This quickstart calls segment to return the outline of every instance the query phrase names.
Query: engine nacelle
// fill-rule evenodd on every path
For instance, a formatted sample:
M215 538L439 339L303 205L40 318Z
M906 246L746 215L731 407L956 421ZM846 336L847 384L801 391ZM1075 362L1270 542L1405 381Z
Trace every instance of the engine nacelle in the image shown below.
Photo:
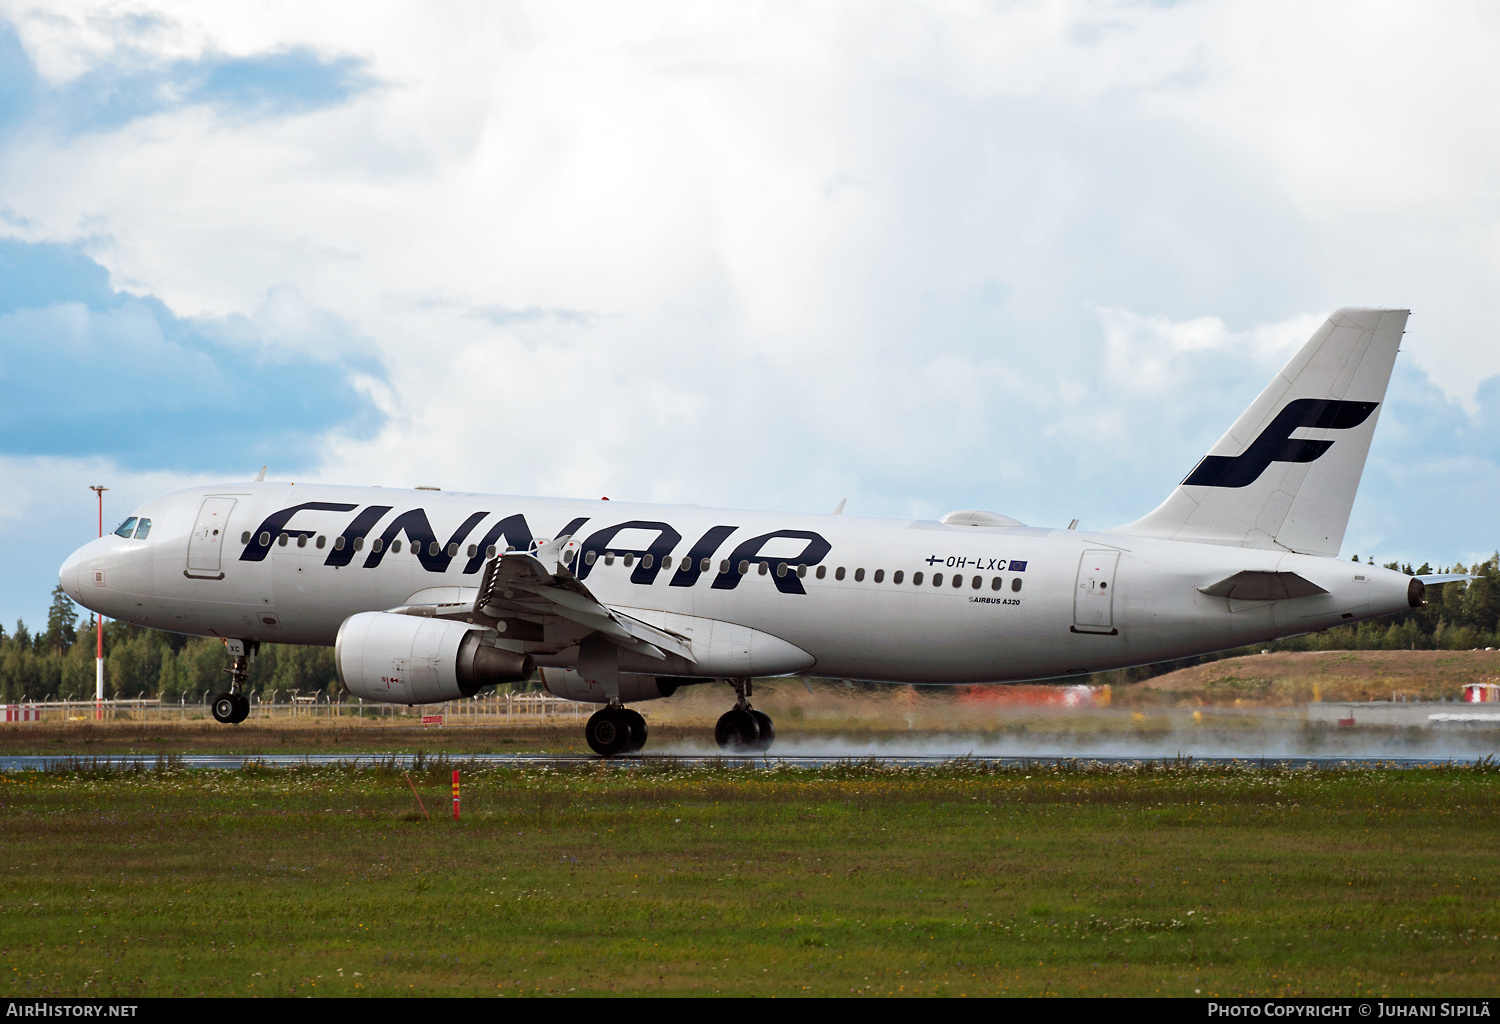
M352 616L340 626L335 645L335 664L341 684L350 694L368 700L404 704L434 703L473 696L484 686L525 681L535 669L531 657L483 644L483 627L449 620L382 612L364 612Z
M623 704L670 697L680 686L707 682L711 680L686 677L657 676L620 673L619 678L619 696ZM565 699L582 702L606 703L608 699L601 685L589 682L572 669L543 668L541 672L544 689L553 695Z

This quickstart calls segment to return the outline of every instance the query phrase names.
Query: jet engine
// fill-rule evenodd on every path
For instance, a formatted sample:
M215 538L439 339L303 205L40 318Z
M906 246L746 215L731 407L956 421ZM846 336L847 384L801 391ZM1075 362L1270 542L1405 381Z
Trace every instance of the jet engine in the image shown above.
M335 662L339 680L348 693L369 700L405 704L435 703L472 696L486 686L524 681L534 672L532 657L486 644L482 627L450 620L383 612L362 612L347 618L338 631L335 647Z

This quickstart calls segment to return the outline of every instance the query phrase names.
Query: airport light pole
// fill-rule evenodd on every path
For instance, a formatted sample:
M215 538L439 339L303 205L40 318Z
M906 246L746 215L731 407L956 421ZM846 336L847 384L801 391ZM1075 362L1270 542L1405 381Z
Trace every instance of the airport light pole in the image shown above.
M96 633L96 720L101 720L103 716L104 682L103 639L102 616L95 612ZM102 495L109 488L99 485L91 485L90 489L95 492L98 498L98 535L102 540Z

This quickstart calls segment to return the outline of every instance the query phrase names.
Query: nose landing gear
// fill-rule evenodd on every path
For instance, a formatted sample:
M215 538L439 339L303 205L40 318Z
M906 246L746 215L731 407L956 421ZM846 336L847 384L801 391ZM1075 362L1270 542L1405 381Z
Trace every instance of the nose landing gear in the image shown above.
M586 724L586 738L589 745L595 752L605 757L636 752L643 748L647 739L647 728L645 720L639 713L620 705L610 704L595 713Z
M236 724L245 720L249 716L250 704L247 696L242 692L248 680L250 662L255 654L255 644L248 645L243 641L225 639L225 645L232 657L229 673L231 678L229 691L218 694L211 703L211 711L216 721L226 724Z
M715 726L715 739L721 749L740 751L764 751L769 749L775 738L774 724L768 715L750 707L751 685L749 680L732 680L737 697L736 706L722 716Z

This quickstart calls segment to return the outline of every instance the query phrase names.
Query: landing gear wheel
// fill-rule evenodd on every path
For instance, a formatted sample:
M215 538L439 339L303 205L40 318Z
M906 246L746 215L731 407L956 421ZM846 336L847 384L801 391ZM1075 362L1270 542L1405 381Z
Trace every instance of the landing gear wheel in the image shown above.
M586 725L586 739L590 747L601 756L610 757L626 751L631 745L633 738L629 722L621 713L623 709L607 707L595 712Z
M725 713L718 721L715 728L715 739L721 749L740 751L756 749L760 739L760 724L752 712L744 708L736 707Z
M631 735L631 741L626 749L626 753L633 753L642 749L647 741L648 732L645 720L638 712L627 708L621 708L619 713L623 719L627 721Z
M759 735L755 749L765 751L770 748L775 738L775 729L771 718L763 712L755 709L748 709L748 713L755 718L759 728Z
M248 697L243 694L236 694L231 696L236 705L236 709L230 722L236 724L244 721L249 717L250 709L250 703Z
M231 724L237 721L236 716L239 706L236 696L226 692L218 694L212 701L211 710L216 721L225 724Z

